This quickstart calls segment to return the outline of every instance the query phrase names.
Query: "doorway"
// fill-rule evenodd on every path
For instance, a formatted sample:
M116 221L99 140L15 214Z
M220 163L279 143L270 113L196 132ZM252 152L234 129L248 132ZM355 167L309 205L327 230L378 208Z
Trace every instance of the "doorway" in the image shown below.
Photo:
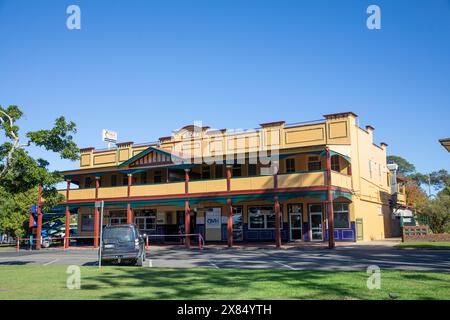
M310 232L310 237L311 241L323 241L323 206L320 204L310 204L309 207Z
M289 219L290 233L290 239L291 241L295 241L302 240L302 205L300 204L292 204L288 206Z

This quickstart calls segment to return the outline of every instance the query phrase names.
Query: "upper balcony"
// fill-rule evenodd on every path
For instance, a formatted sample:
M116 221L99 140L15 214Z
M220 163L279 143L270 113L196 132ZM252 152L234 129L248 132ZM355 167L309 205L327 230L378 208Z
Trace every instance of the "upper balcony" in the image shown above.
M131 185L129 198L128 195L128 186L102 187L98 188L98 196L96 199L95 188L70 189L69 194L69 202L79 202L99 200L122 201L129 199L154 198L165 197L186 198L185 188L186 184L183 180L182 182L174 182L150 184ZM275 178L271 175L260 175L258 176L230 178L230 190L227 190L227 178L218 179L196 180L188 182L188 196L204 196L225 194L228 192L232 193L261 192L274 191L275 183ZM287 192L303 188L321 189L325 190L326 186L326 171L315 171L313 172L303 172L280 174L278 176L278 191ZM347 190L351 190L351 176L336 172L332 172L332 186ZM65 196L66 190L58 191Z

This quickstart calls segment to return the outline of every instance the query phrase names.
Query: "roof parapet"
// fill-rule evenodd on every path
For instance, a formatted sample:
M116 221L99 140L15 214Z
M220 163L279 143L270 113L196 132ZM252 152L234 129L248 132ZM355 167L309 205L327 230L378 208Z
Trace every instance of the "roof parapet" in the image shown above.
M332 119L341 118L352 117L356 118L359 116L353 112L349 111L350 112L346 112L330 114L323 115L324 118L327 119Z

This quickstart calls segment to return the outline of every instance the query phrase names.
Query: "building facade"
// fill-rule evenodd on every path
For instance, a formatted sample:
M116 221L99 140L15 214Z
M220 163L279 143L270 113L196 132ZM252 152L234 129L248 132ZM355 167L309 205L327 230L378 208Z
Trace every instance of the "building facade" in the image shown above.
M130 142L117 143L115 148L100 150L89 148L81 149L80 168L64 172L68 189L59 191L67 197L60 207L66 209L66 215L78 214L78 236L92 238L97 247L100 224L99 209L94 205L98 201L105 201L104 223L134 223L147 235L158 235L154 241L171 241L170 235L183 234L201 234L206 242L223 242L229 245L238 242L271 241L278 243L292 241L327 241L330 234L337 241L354 241L382 239L391 235L398 224L389 205L392 198L391 175L386 163L386 143L378 145L373 142L374 127L359 128L356 115L350 112L327 115L317 121L289 125L282 121L261 124L257 129L239 131L217 130L199 125L189 125L153 143L137 144ZM405 203L404 190L400 184L395 200ZM334 231L329 233L330 222Z

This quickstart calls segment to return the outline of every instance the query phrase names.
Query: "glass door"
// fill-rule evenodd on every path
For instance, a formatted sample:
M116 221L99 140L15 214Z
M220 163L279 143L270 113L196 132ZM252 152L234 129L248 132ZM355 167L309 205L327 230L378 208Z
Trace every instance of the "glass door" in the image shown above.
M242 216L243 208L240 206L236 206L238 207L233 206L233 212L232 216L233 224L233 240L236 241L242 241L243 239L243 223Z
M302 206L301 204L299 205L289 205L288 208L289 215L290 233L290 240L293 241L298 240L302 240Z
M310 235L311 241L323 241L323 212L322 205L318 204L311 204L313 205L309 205L310 223Z

